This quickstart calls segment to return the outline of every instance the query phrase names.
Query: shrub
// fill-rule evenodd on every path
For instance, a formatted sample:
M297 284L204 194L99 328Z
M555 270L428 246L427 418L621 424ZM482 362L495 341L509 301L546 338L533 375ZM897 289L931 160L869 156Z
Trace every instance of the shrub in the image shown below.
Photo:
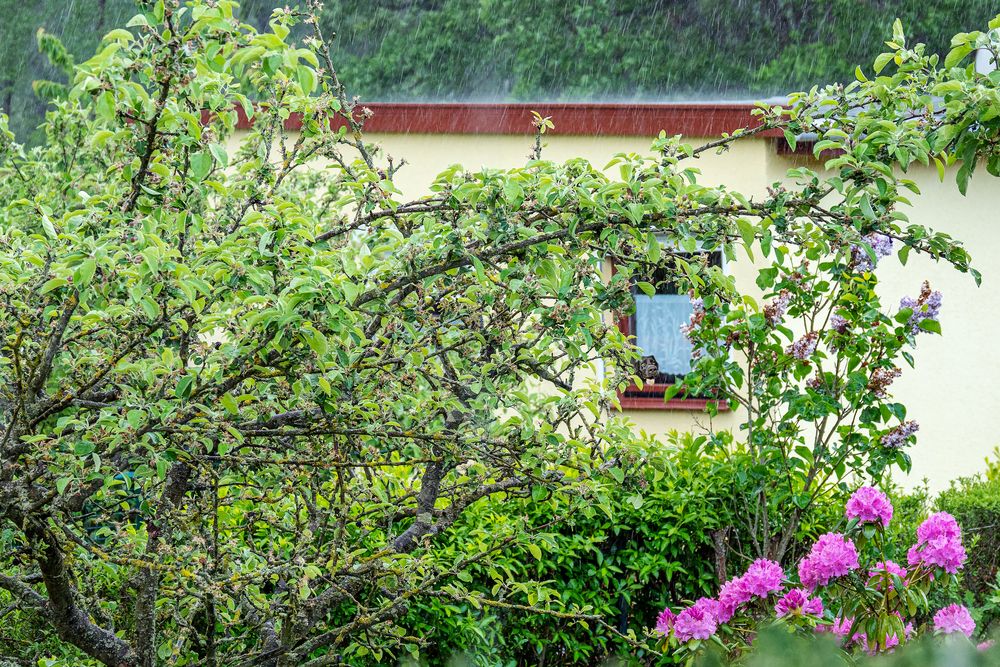
M706 438L674 433L668 445L628 464L637 473L608 490L607 511L584 507L539 540L540 559L523 550L513 550L472 571L466 585L484 600L482 606L432 600L415 604L400 624L416 635L430 639L421 656L435 664L461 651L478 664L588 664L633 650L619 634L633 631L640 637L668 600L696 598L714 589L727 552L721 537L735 521L734 506L739 503L738 463L718 453L705 452ZM526 512L536 525L545 525L573 508L572 500L559 493L541 500L524 497L507 497L474 508L449 535L457 543L467 542L486 527L507 522L512 517ZM517 608L517 603L532 605L550 600L559 608L601 617L609 624L583 623ZM543 582L542 587L518 590L501 583L506 580ZM491 595L508 607L485 601Z
M925 634L974 636L976 625L968 609L955 603L935 610L931 624L914 624L918 610L928 611L928 592L952 581L967 559L960 528L954 517L944 512L933 513L918 526L915 543L907 550L906 560L899 565L888 558L887 533L894 511L887 495L872 487L861 487L853 493L844 510L848 521L845 533L828 533L820 537L798 565L797 575L786 576L779 563L759 558L742 575L724 583L716 598L703 597L676 613L668 606L658 619L655 631L677 655L698 654L709 640L724 649L727 655L735 658L748 650L760 630L776 624L808 637L817 632L833 634L846 652L877 654L886 652L916 636Z
M970 594L970 603L980 608L980 623L986 627L992 626L1000 617L1000 609L989 602L993 592L997 586L1000 563L1000 478L989 478L978 476L957 480L936 499L937 507L952 514L961 522L969 537L969 560L963 576L963 584Z

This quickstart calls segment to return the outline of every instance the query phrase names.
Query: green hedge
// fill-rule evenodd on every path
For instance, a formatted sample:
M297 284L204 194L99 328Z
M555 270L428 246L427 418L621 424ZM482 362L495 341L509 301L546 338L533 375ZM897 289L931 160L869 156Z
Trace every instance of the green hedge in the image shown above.
M593 508L576 514L539 540L541 559L521 550L504 553L475 570L469 588L514 605L547 600L600 617L621 632L633 630L640 636L666 605L717 593L718 586L716 550L713 535L725 530L733 550L729 555L728 574L742 570L748 564L743 560L737 509L748 501L749 493L742 470L748 465L739 454L710 446L707 439L686 434L675 436L662 450L641 463L641 474L609 489L611 516ZM617 656L629 655L631 660L643 659L606 628L518 610L474 605L436 598L417 601L398 623L409 634L429 639L420 659L431 665L444 664L461 654L470 665L592 665ZM467 513L452 534L457 544L474 541L511 523L507 515L531 514L533 525L543 525L566 512L574 499L559 497L543 499L504 498L481 503ZM814 536L843 520L840 511L827 511L825 506L805 520L803 532ZM542 587L495 588L495 574L506 580L544 582ZM833 500L831 506L842 507L843 500Z

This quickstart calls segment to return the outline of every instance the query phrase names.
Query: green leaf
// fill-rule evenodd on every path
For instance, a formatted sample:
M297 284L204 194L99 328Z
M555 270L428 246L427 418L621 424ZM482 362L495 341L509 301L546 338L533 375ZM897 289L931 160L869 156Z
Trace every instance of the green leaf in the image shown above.
M876 57L873 68L876 75L880 74L887 64L895 58L895 53L883 53Z
M319 356L325 356L328 350L328 344L324 335L320 332L314 329L310 330L306 330L304 334L311 349Z
M636 287L641 291L647 296L652 297L654 296L656 292L655 288L652 284L642 281L636 282Z
M53 278L43 284L40 290L40 294L45 294L58 288L67 285L68 281L64 278Z
M195 378L191 375L186 375L180 379L175 390L175 397L185 399L190 396Z
M210 152L221 167L225 169L228 165L228 154L224 146L218 143L214 143L209 146Z
M860 204L860 208L864 216L870 220L874 221L876 218L870 199L867 193L861 198Z
M661 257L662 247L656 235L651 232L647 236L647 256L650 262L657 263Z
M95 111L99 118L109 121L113 121L115 114L115 100L113 95L108 91L104 91L99 95L95 101Z
M234 397L228 392L221 396L220 402L226 411L230 414L235 416L239 414L239 410L238 405Z
M975 50L966 44L962 44L950 50L946 56L944 62L944 66L947 68L951 68L956 66L970 54Z
M48 237L52 239L57 239L58 235L56 230L51 220L48 215L42 215L42 225L43 229Z
M213 164L212 154L207 151L200 151L191 155L190 160L192 176L196 181L202 181L211 171Z
M316 85L316 79L315 74L311 68L304 65L299 65L296 70L296 78L302 90L303 94L308 95L312 93Z
M75 286L79 288L85 287L90 284L96 270L96 261L92 258L88 258L81 263L75 270L73 278Z
M756 231L753 225L747 220L741 218L736 220L737 228L746 248L749 249L753 245L756 235Z
M924 319L919 322L918 327L923 330L934 333L941 334L942 332L940 322L936 320L930 319Z
M527 548L531 554L536 560L541 561L542 559L542 552L540 548L535 544L528 544Z

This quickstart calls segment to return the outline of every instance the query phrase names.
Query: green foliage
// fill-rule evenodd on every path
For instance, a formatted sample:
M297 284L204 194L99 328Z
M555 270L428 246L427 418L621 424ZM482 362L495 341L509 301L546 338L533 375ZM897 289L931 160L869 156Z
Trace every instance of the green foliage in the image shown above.
M540 559L525 550L511 552L488 567L472 567L467 586L483 598L512 603L551 600L555 609L599 616L620 632L634 631L640 634L655 624L656 615L669 601L692 600L710 593L718 585L717 568L725 566L726 551L724 539L735 517L734 507L744 501L736 491L738 462L705 452L705 439L679 434L666 447L651 451L628 465L636 471L623 485L609 489L607 511L591 507L576 510L572 499L559 493L540 500L528 497L499 499L469 511L447 538L460 544L474 538L486 527L507 524L520 515L531 515L533 524L544 525L569 512L572 516L538 538ZM421 654L433 664L442 664L449 656L463 651L478 664L593 664L607 658L633 653L632 648L604 626L585 621L578 622L516 608L434 601L415 605L400 623L412 634L428 638L430 646ZM505 584L506 579L541 582L527 590ZM497 578L497 571L508 571L508 578Z
M570 4L529 0L441 0L433 2L379 2L374 7L345 2L328 2L323 22L338 33L337 54L347 76L371 99L499 99L537 100L624 99L758 98L806 88L817 82L851 82L855 63L872 63L896 16L908 27L912 41L927 43L932 52L944 53L952 35L968 26L981 24L994 15L996 6L984 0L928 2L905 0L886 5L853 0L807 3L795 0L660 3L652 0L603 0Z
M969 558L963 574L963 586L971 593L970 604L980 610L978 621L982 628L991 628L1000 618L1000 606L990 600L1000 580L1000 479L996 478L970 477L953 482L949 488L938 496L936 504L939 509L949 512L961 522L969 546L968 551Z

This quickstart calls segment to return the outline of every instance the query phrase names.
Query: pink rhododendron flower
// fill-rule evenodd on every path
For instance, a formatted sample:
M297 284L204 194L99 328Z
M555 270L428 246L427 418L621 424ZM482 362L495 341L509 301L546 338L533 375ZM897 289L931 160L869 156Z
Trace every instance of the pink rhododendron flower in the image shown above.
M703 597L677 615L674 624L674 635L682 643L694 639L707 639L714 634L718 626L718 621L716 615L718 608L718 604L715 600Z
M883 647L880 649L876 643L869 644L867 634L863 633L856 633L852 639L853 642L861 646L864 651L871 656L881 652L889 652L900 644L900 640L896 634L892 634L886 637Z
M800 562L798 570L801 583L806 589L811 589L828 584L831 580L843 576L859 567L858 553L852 541L839 533L828 533L821 536L813 546L809 555Z
M762 598L766 598L770 593L781 591L783 587L784 571L778 563L767 559L758 559L752 563L742 578L744 587L750 595Z
M885 573L892 575L896 575L903 579L907 576L907 570L901 566L890 560L876 563L870 571L869 586L880 589L886 580ZM891 578L888 581L888 590L894 587Z
M778 617L782 617L790 615L806 615L821 616L824 610L822 600L818 597L809 597L808 591L801 589L792 589L785 594L778 602L775 607L775 612Z
M995 644L995 640L988 640L977 644L977 650L983 652L981 651L986 651L992 648Z
M676 619L675 614L667 607L658 615L655 627L655 632L664 635L668 635L673 627Z
M941 609L935 614L933 619L935 631L946 634L956 633L960 632L970 638L975 630L976 625L967 608L958 604L951 604Z
M718 607L716 613L717 620L721 623L726 623L732 618L738 608L750 600L752 596L745 584L745 577L736 577L728 581L721 586L718 598Z
M966 553L961 541L961 531L956 520L947 512L938 512L930 516L917 529L917 543L908 551L908 563L912 566L923 565L931 567L941 567L947 572L953 574L962 567L966 559Z
M847 618L835 618L832 624L824 624L816 626L816 632L823 633L831 633L842 638L846 638L854 621L852 616Z
M886 494L874 487L864 486L855 491L847 502L845 512L848 519L857 519L862 523L881 523L883 527L888 526L893 515L893 508Z

